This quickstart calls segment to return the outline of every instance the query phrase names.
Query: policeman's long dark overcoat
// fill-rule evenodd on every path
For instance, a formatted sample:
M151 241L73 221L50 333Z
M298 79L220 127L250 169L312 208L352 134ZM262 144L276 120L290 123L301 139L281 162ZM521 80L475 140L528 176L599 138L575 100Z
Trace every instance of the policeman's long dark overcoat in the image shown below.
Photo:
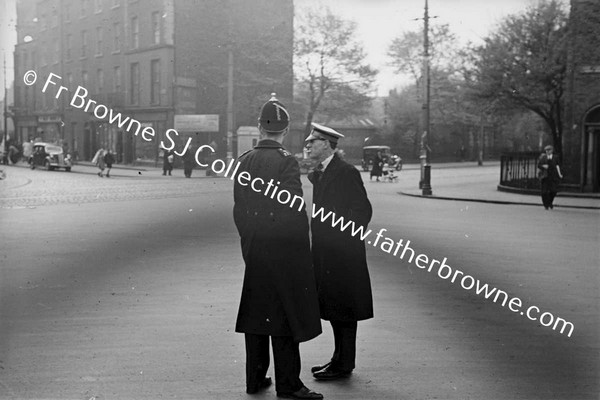
M321 317L326 320L353 321L368 319L373 317L373 306L370 279L367 266L365 245L359 234L353 237L351 233L351 226L343 232L337 227L331 227L331 216L323 223L319 217L313 217L311 224L313 260L316 274ZM352 220L356 229L362 225L366 231L372 215L372 209L359 171L353 166L340 159L336 154L326 168L320 180L316 180L313 174L308 177L313 183L313 203L317 210L322 206L326 213L333 211L338 219L342 215L345 221Z
M235 331L239 332L277 336L293 336L294 340L300 342L309 340L321 334L321 329L314 271L311 258L308 220L304 206L298 211L300 202L297 198L291 209L284 190L289 192L292 198L296 195L302 198L302 190L298 162L278 142L271 140L261 140L253 150L241 156L237 177L245 170L250 174L250 180L242 179L242 185L236 177L234 187L234 220L241 238L242 253L246 265L241 298Z

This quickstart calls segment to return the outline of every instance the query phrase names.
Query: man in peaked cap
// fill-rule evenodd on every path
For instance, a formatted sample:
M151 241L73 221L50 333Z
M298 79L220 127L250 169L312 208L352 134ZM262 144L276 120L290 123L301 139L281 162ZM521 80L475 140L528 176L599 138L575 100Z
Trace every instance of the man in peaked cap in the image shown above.
M372 215L372 209L359 170L342 160L335 151L339 140L345 136L330 128L313 122L311 134L306 138L306 146L309 157L320 162L309 177L313 185L313 202L316 210L323 208L324 215L330 212L335 212L334 220L343 217L344 221L352 221L353 227L342 232L338 227L332 227L331 222L313 218L311 222L313 262L315 270L321 319L330 320L334 336L334 352L330 361L312 368L313 376L319 380L333 380L348 377L355 367L357 321L373 318L373 306L370 279L367 266L365 245L360 235L352 236L351 231L356 232L362 226L365 231Z
M252 184L237 178L234 185L234 220L241 239L242 252L245 263L245 272L236 330L245 334L246 354L246 377L247 393L255 393L271 385L271 380L266 374L269 364L269 336L272 344L274 358L276 390L279 397L298 399L323 399L322 395L307 388L300 379L301 366L299 344L318 336L321 332L315 277L311 258L308 220L303 201L300 210L283 204L266 194L267 182L274 183L281 191L286 190L293 196L302 196L299 166L294 156L285 150L281 143L288 130L289 114L273 93L272 98L262 106L258 122L261 138L255 148L241 155L238 178L245 172L251 176Z

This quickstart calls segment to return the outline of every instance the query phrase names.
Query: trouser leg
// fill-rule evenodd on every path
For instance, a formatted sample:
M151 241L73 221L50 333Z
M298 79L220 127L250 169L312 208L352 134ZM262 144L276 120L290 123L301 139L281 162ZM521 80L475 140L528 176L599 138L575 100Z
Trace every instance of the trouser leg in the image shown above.
M557 194L557 192L550 192L548 195L548 203L551 208L553 206L553 202Z
M301 364L299 348L299 343L293 341L292 337L285 336L279 337L271 337L273 349L275 372L276 391L283 393L291 393L300 390L304 385L300 378Z
M248 391L256 391L259 385L264 379L269 366L270 359L269 352L269 336L263 335L250 334L246 333L245 335L246 355L246 383Z
M355 368L356 346L357 325L357 321L330 321L333 329L335 349L333 358L332 359L332 366L337 369L344 371L351 371Z

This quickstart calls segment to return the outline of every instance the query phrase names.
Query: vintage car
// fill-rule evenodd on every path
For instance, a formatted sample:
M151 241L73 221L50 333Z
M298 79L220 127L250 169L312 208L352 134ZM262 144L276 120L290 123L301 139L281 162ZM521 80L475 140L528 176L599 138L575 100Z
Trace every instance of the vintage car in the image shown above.
M33 151L28 161L32 170L36 168L34 167L41 166L48 170L53 170L57 168L64 168L67 172L71 171L72 163L70 155L64 155L62 147L54 144L41 142L38 142L33 144Z

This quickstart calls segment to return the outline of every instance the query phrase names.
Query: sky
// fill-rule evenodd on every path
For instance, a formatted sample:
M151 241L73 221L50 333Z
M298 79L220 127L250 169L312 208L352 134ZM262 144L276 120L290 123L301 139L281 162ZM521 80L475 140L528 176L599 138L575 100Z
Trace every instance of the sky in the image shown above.
M379 95L387 95L388 90L408 84L408 79L395 73L388 64L387 49L392 40L406 31L422 31L425 0L293 0L297 8L325 5L341 17L358 22L357 35L363 43L368 54L368 61L380 71L377 83ZM431 23L447 23L463 44L468 41L479 42L505 15L523 12L534 0L429 0L429 15L434 18ZM10 88L13 77L12 55L16 38L14 27L16 22L15 0L0 0L0 57L7 55L7 81ZM4 93L3 78L0 82L0 93Z

